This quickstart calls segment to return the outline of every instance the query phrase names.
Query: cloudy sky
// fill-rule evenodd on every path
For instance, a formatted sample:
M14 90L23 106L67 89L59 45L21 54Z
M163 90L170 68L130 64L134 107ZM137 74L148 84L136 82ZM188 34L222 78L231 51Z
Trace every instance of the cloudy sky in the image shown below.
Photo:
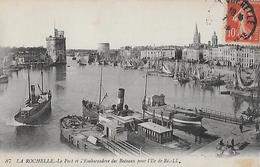
M67 48L96 48L98 42L109 42L112 48L116 48L127 45L133 46L140 45L186 45L191 44L195 28L195 23L197 23L201 36L201 40L206 43L211 37L214 31L216 31L221 44L223 41L223 30L224 24L222 20L224 13L224 6L215 0L21 0L0 0L0 46L46 46L45 38L53 33L54 21L57 28L65 31L65 35L67 39Z

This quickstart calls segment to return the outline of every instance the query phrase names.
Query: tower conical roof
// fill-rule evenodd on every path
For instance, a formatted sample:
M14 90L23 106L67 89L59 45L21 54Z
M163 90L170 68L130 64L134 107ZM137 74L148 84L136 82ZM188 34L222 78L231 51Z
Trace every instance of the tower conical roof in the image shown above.
M195 29L195 35L198 35L198 31L197 24L196 22Z

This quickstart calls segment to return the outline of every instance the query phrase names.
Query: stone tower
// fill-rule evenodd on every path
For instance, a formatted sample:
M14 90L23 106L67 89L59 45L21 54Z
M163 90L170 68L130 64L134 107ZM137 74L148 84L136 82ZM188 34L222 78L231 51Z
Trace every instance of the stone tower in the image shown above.
M214 30L214 34L212 36L212 47L217 47L218 43L218 38L215 31Z
M49 56L50 56L52 60L51 64L55 65L62 64L66 64L66 38L64 36L64 31L60 31L55 28L54 29L54 36L50 36L46 38L47 52Z

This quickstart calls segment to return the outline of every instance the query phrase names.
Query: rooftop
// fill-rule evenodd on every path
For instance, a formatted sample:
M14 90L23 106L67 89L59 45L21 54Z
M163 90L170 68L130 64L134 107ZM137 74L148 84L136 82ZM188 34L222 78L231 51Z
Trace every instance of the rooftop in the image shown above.
M167 132L172 130L170 129L169 129L160 125L156 124L152 122L143 122L145 123L140 123L139 126L146 128L158 133L162 133Z

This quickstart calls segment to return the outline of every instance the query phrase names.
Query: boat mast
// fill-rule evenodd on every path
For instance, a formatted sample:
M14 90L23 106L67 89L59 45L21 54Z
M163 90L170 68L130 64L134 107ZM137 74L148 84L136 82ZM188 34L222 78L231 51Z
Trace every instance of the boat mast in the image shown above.
M146 71L145 80L145 89L144 93L143 106L143 119L144 121L145 113L145 105L147 93L147 73Z
M146 79L145 82L145 90L144 95L145 93L144 98L146 98L147 94L147 74L146 72L145 79Z
M28 93L29 97L29 102L31 100L31 96L30 87L30 64L29 62L28 71L28 91L29 95Z
M99 106L101 103L101 94L102 80L102 73L103 69L101 65L101 76L100 81L99 94Z
M43 74L42 67L43 69L43 65L42 63L41 70L41 83L42 87L41 85L42 92L42 94L44 90L42 89L44 89L43 86Z

